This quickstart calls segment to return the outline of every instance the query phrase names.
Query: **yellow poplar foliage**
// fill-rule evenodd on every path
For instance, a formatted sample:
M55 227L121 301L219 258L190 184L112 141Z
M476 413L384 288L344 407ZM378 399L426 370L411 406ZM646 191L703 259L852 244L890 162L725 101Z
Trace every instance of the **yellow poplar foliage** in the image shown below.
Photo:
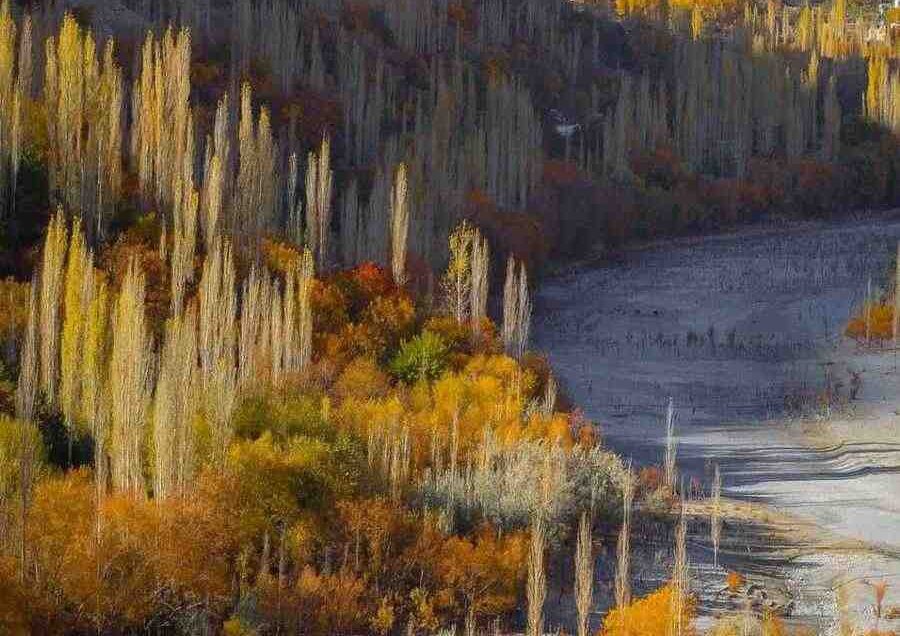
M365 389L350 387L350 380L365 374L371 363L360 360L350 365L338 383L339 393L346 397L338 408L339 420L363 434L373 427L378 430L394 430L401 422L410 428L415 456L414 461L418 466L424 460L434 436L446 440L451 439L453 422L457 421L460 458L464 459L470 451L475 451L483 440L485 428L493 430L495 440L502 446L511 446L520 441L543 439L561 443L565 447L571 447L573 441L567 417L558 413L548 416L537 412L527 417L523 415L526 405L534 396L536 381L532 372L522 369L514 359L500 355L478 355L471 358L460 371L446 373L431 386L421 383L406 393L382 397L385 388L381 381L374 381Z
M674 621L672 614L674 587L670 584L624 607L611 610L605 618L599 636L667 636ZM683 624L688 626L685 635L694 634L690 626L695 613L692 602L683 603L684 609Z
M67 243L67 230L63 214L59 211L53 218L48 228L44 249L40 279L40 330L41 386L50 401L55 403L57 390L59 367L59 349L61 297L63 292L64 268Z
M736 0L616 0L615 5L617 12L622 16L634 14L640 15L651 14L660 14L669 7L692 12L696 7L706 18L735 17L743 5Z
M107 284L95 273L95 292L90 304L85 325L81 368L82 374L81 416L85 421L96 424L101 406L102 389L105 378L103 373L106 363L107 344L106 335L109 318L108 310L109 302Z
M58 36L47 39L44 99L46 109L51 187L61 195L70 209L79 210L88 219L94 219L99 230L103 215L119 200L121 185L121 140L122 82L121 71L115 63L112 40L102 53L102 66L93 35L81 29L72 14L65 14ZM95 223L88 223L86 229L94 228Z
M70 430L74 427L74 418L80 399L83 346L86 324L85 315L90 303L91 259L80 228L80 219L76 218L73 224L64 285L64 313L61 343L61 371L60 404Z

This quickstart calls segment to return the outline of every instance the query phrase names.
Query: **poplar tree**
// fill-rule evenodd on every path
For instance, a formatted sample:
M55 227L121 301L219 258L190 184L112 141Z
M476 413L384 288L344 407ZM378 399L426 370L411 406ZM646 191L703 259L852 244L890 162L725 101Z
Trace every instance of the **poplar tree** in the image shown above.
M476 230L473 239L472 253L470 303L471 313L471 321L473 334L478 335L481 331L483 323L487 316L487 304L489 292L489 273L490 259L487 239L483 237L480 231Z
M201 201L200 223L202 227L204 242L207 253L211 251L215 239L226 226L225 203L228 199L228 187L230 176L229 103L227 92L218 103L216 113L213 135L207 141Z
M615 597L616 607L621 609L628 606L631 602L630 548L631 516L635 484L630 461L623 476L622 489L622 502L623 516L617 544L617 564L615 574Z
M15 550L15 566L19 584L24 584L29 576L27 541L29 537L28 526L28 516L35 485L39 476L41 444L42 440L40 432L34 423L26 421L16 421L3 414L0 418L0 433L4 441L3 452L0 456L0 468L3 472L3 476L12 478L0 480L0 491L3 497L3 515L0 519L0 531L5 542L11 539ZM5 558L13 557L13 554L4 554ZM5 584L10 586L11 580Z
M261 373L261 364L264 358L263 343L268 343L267 322L266 318L271 300L271 285L268 274L255 265L253 265L247 278L242 285L240 323L238 350L239 383L242 389L246 389L249 383L257 380Z
M158 42L151 31L147 34L141 54L140 72L132 91L132 113L134 120L132 127L131 146L132 162L138 173L141 194L146 204L154 202L169 208L175 204L179 183L185 181L185 175L193 169L194 160L193 125L190 107L190 74L191 40L187 29L180 30L177 35L170 26Z
M297 287L298 323L298 371L302 372L307 370L312 358L313 321L311 295L314 273L314 262L310 249L304 249L302 256Z
M34 69L33 68L34 28L32 19L30 14L25 16L19 37L18 61L16 78L20 96L24 101L33 98Z
M19 39L18 64L12 105L10 110L11 118L7 122L8 129L0 146L8 145L10 156L11 183L9 188L10 204L10 209L14 212L18 179L24 147L23 130L23 109L32 97L33 67L32 54L32 22L30 16L26 16ZM4 203L0 197L0 207Z
M142 497L145 493L143 473L145 427L147 423L153 385L153 351L145 314L145 279L136 261L132 257L116 300L112 324L112 344L109 373L111 414L111 464L113 485L116 491Z
M680 515L676 533L675 555L672 578L673 592L671 596L671 612L672 622L669 630L670 636L683 636L687 631L689 627L685 622L688 597L690 592L689 565L686 543L687 539L687 523L685 506L683 499L680 508Z
M700 39L703 33L704 22L702 13L699 4L694 4L691 13L691 34L693 39L696 40Z
M400 163L397 169L394 184L391 200L391 235L392 239L391 260L394 283L402 287L406 282L406 257L410 218L407 197L407 169L405 163Z
M324 271L327 265L328 253L328 243L331 221L332 173L330 166L330 141L325 135L318 153L310 153L308 157L306 179L306 244L313 253L318 271Z
M8 207L11 211L15 195L15 183L20 161L21 135L21 109L23 96L23 87L16 75L16 48L17 28L11 14L8 0L4 0L0 5L0 214L4 213ZM22 42L29 43L24 32ZM7 194L11 198L7 202Z
M547 378L543 401L541 407L542 411L545 416L550 417L554 414L558 395L558 384L551 372L549 373Z
M532 313L532 307L527 277L527 272L524 263L520 263L520 269L518 281L518 312L516 326L516 349L517 359L521 360L526 352L529 343Z
M70 467L72 460L72 449L76 424L80 412L83 372L83 349L87 327L86 321L92 300L94 280L92 258L81 230L80 219L76 217L72 227L65 278L64 303L64 314L62 326L60 377L60 409L63 415L68 434L68 458Z
M112 42L106 46L101 67L93 36L81 29L72 15L66 13L57 38L51 37L46 42L46 61L44 83L44 100L47 110L48 142L48 158L51 188L69 209L78 211L89 220L85 226L92 238L99 238L102 233L104 219L115 206L120 197L121 169L121 131L122 85L121 73L114 61Z
M196 412L197 370L197 318L196 307L193 303L183 314L176 314L167 322L153 409L154 473L154 496L162 499L187 490L191 484L194 471L194 417Z
M87 232L98 239L103 239L106 219L112 216L121 197L122 165L122 139L123 83L121 71L115 63L113 43L111 39L106 46L104 55L103 68L94 105L97 120L93 127L96 131L90 140L95 157L97 193L95 207L95 223L93 229Z
M270 366L270 381L274 388L280 387L284 377L285 369L285 346L284 329L285 329L283 308L284 302L282 294L279 289L277 280L273 280L272 299L269 308L269 342L268 347Z
M800 12L796 29L798 48L802 51L810 51L813 47L813 30L814 26L811 7L807 1L803 6Z
M527 279L527 274L524 263L520 263L517 268L514 258L510 256L507 263L506 279L504 288L503 321L502 334L505 347L508 354L520 360L527 349L530 333L530 329L532 308Z
M181 313L187 286L193 277L198 220L199 197L192 185L192 180L181 184L179 188L173 209L173 245L171 257L171 314L175 316Z
M510 255L507 260L503 299L503 308L502 337L507 354L512 355L516 348L516 336L518 313L518 288L516 264L514 258Z
M16 84L16 55L17 27L10 11L9 0L3 0L0 4L0 103L4 107L0 114L0 124L4 125L0 131L3 135L0 139L4 142L1 147L7 148L9 136L11 130L8 119L11 112L14 91Z
M261 107L257 121L255 121L252 105L252 92L248 83L242 86L238 144L239 152L239 164L237 180L234 191L234 215L237 220L239 230L244 234L250 236L257 250L264 233L271 225L275 208L275 148L268 109Z
M204 262L198 294L199 307L198 324L198 356L200 363L200 385L204 399L203 407L212 437L212 461L220 466L224 460L226 448L231 438L231 417L237 396L237 362L236 355L237 333L237 312L236 279L231 244L219 236L214 240L212 251L208 253Z
M302 200L297 195L299 172L298 158L296 153L291 153L288 163L288 176L286 197L287 217L287 235L296 245L303 245L303 209ZM345 230L342 221L342 231Z
M107 456L110 444L109 431L111 401L108 377L110 341L107 334L110 321L109 312L109 296L107 284L96 271L92 285L93 291L90 305L86 314L81 369L81 393L80 418L89 424L94 446L94 473L98 497L102 497L106 493L107 485L108 465Z
M543 606L546 595L546 580L544 563L545 555L545 536L543 514L542 510L537 510L533 515L531 527L531 537L528 556L527 600L527 636L543 636Z
M34 276L31 281L29 301L29 308L24 341L21 350L19 361L19 373L16 391L16 415L18 419L25 421L33 421L37 397L39 378L39 356L38 345L39 313L38 304L39 300L38 277Z
M452 233L449 238L449 245L450 257L444 277L443 285L445 292L446 303L450 313L456 320L458 324L462 324L468 319L470 312L471 291L472 283L472 249L475 231L467 221L463 221Z
M298 373L300 360L299 347L298 302L298 267L292 266L288 271L285 278L285 282L281 321L282 335L281 351L282 359L281 365L285 374L292 375Z
M846 13L847 11L846 0L834 0L831 7L831 16L830 25L833 30L835 39L839 41L843 39L844 37L846 25Z
M60 326L61 300L63 295L64 285L67 231L63 214L60 209L49 224L44 245L40 278L40 339L40 385L50 405L57 404L57 395L59 374Z
M590 514L585 510L580 517L576 542L574 572L575 570L575 581L574 588L577 616L577 636L589 636L589 616L593 598L593 589L594 565L592 557L592 543Z

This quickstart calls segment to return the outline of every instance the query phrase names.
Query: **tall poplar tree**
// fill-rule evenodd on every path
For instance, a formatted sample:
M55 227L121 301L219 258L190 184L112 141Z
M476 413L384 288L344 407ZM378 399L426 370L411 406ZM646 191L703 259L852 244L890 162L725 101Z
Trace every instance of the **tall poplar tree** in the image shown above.
M132 257L115 303L112 325L112 343L109 373L111 417L111 444L110 448L112 480L115 491L141 497L146 493L143 473L145 454L144 445L153 385L154 363L152 345L145 313L145 279L136 260Z

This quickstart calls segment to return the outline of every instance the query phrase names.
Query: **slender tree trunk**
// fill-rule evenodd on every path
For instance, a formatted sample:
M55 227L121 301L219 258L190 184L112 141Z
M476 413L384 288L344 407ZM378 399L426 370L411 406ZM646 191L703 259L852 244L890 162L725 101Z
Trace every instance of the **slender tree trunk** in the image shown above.
M531 529L531 538L528 565L527 597L528 601L527 616L527 636L543 636L543 607L546 595L546 581L544 565L545 538L544 533L543 511L538 509L535 513Z
M617 608L623 608L630 604L631 600L630 573L630 536L631 512L634 489L634 478L629 464L626 470L622 486L623 506L623 520L617 545L617 567L615 577L615 595Z
M593 570L591 525L590 514L586 511L581 514L578 531L575 558L575 594L577 613L577 636L588 636L589 631L589 616L593 598Z

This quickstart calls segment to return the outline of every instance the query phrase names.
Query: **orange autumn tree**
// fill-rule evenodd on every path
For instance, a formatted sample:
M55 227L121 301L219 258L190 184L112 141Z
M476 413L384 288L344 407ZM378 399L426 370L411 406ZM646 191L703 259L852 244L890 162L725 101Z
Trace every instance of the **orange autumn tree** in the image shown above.
M30 583L34 598L30 600L31 621L39 633L64 633L70 631L101 631L114 626L139 629L152 614L158 588L153 566L153 553L146 549L156 542L145 542L148 537L155 536L155 505L112 497L104 503L99 524L93 478L85 471L72 471L63 476L47 478L38 484L29 516L28 533Z
M516 605L520 585L523 579L527 543L523 533L511 533L498 538L496 530L489 526L483 526L473 538L452 537L443 544L439 558L439 568L442 587L441 596L455 599L457 605L466 615L468 621L477 621L484 618L498 616L512 611Z
M673 612L675 588L672 584L668 584L624 607L611 610L605 618L599 636L667 636L670 632L673 622ZM688 636L694 633L691 626L695 613L694 603L690 601L682 604L684 608L682 624L687 626L684 635Z
M890 340L893 336L893 318L894 312L892 304L880 303L867 303L849 322L846 328L846 335L857 340L864 340L868 337L874 340L881 341Z

